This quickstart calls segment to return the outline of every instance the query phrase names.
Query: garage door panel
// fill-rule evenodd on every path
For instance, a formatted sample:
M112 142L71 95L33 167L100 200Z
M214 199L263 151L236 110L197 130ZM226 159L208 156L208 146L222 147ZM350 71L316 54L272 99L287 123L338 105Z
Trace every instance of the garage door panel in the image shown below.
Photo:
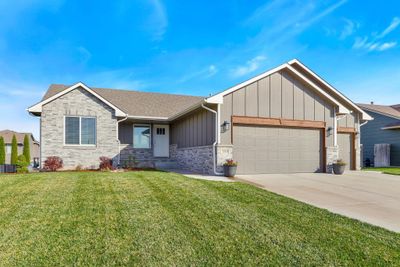
M321 131L316 129L281 128L277 127L247 126L241 126L235 125L233 131L234 159L239 162L238 173L277 173L300 172L315 172L321 170L322 155L321 154Z

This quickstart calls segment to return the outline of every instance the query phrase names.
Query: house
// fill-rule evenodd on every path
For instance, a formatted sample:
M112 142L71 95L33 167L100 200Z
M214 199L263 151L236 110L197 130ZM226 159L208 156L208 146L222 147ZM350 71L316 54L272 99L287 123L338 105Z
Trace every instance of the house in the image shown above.
M390 165L395 166L400 166L400 105L377 105L372 102L369 104L358 104L364 111L374 117L374 120L361 127L361 143L363 146L363 155L364 161L370 162L372 165L374 162L374 144L390 144Z
M212 96L204 98L200 97L95 88L89 87L82 83L78 83L71 86L52 84L42 100L28 109L29 113L40 117L41 131L41 159L42 163L48 156L59 156L64 160L65 168L73 168L79 165L86 167L97 167L99 156L107 156L113 158L116 164L122 164L132 158L140 164L158 165L176 163L180 168L203 173L219 173L224 160L232 158L239 162L238 173L263 173L318 172L330 171L332 163L340 157L347 161L349 169L358 169L360 165L360 143L359 136L360 124L372 119L369 115L299 61L293 60Z
M18 151L18 155L22 154L23 153L24 141L25 135L28 135L30 144L30 148L31 162L34 165L39 163L39 157L40 145L38 141L34 138L33 134L29 133L21 133L9 130L1 130L0 134L4 139L6 150L6 164L10 164L11 155L12 139L15 134L17 141Z

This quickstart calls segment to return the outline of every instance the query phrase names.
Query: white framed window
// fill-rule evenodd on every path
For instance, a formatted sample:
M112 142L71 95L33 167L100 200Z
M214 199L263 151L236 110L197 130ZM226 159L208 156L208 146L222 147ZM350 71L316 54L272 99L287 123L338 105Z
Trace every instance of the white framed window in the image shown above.
M5 145L6 149L6 154L11 154L12 146L9 144L7 144Z
M151 126L149 125L134 125L133 128L133 147L136 148L151 148Z
M87 146L96 145L96 137L97 133L96 128L96 117L76 116L64 116L64 145L78 145Z

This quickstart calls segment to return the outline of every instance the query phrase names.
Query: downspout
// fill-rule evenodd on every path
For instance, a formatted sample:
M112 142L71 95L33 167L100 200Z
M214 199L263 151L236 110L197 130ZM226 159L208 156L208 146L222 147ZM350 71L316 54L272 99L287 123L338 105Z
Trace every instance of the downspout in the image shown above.
M215 175L223 175L223 173L217 172L216 156L216 146L219 140L219 113L216 111L207 107L203 104L202 103L201 107L215 114L215 140L213 144L213 170ZM218 110L219 112L219 108L220 104L218 104Z
M120 162L121 154L120 155L121 148L120 150L121 143L119 139L119 123L124 121L128 119L128 114L126 114L126 117L120 120L117 120L116 129L116 138L118 145L118 167L120 167Z

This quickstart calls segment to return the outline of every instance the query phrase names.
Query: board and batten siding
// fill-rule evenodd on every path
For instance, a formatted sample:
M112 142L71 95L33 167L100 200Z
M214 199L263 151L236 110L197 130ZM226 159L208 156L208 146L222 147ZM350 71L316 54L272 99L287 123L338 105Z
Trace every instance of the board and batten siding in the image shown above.
M215 115L209 111L203 109L199 109L185 117L173 122L170 127L170 144L177 144L178 148L182 148L212 145L215 139Z
M275 118L280 118L298 120L322 121L326 122L326 127L333 127L334 113L334 109L333 104L319 95L305 84L288 73L284 71L274 73L251 84L235 91L225 96L221 109L221 124L225 121L231 122L231 116L245 116ZM221 133L221 143L226 145L231 144L231 135L232 127L227 131ZM333 145L333 138L332 134L327 133L327 146Z
M370 159L371 163L374 161L374 144L390 144L390 154L391 160L390 164L393 166L400 166L400 130L382 130L382 128L389 124L399 122L399 120L373 112L368 111L366 112L375 119L371 121L361 127L361 142L363 145L363 160Z

